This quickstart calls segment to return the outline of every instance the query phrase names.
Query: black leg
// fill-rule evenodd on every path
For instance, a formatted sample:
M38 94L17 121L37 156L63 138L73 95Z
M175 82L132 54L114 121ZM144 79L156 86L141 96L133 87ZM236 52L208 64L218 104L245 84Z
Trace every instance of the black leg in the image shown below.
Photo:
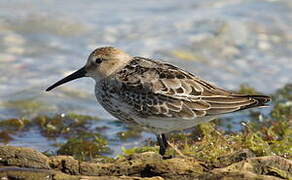
M164 135L166 134L161 134L162 139L165 149L167 149L168 145L166 136Z
M164 140L163 135L161 138L161 135L157 135L157 140L160 147L159 152L159 154L163 156L165 154L166 150L165 144L163 138Z

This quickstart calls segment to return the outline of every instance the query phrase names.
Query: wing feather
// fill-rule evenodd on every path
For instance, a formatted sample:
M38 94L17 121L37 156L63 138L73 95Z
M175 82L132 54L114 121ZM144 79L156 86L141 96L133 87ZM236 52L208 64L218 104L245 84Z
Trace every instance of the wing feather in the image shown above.
M125 88L120 92L128 94L127 97L133 97L123 99L127 102L136 99L136 109L140 110L139 115L161 117L165 117L189 119L193 119L197 117L209 116L227 113L253 107L263 106L271 99L267 96L256 96L236 94L216 87L208 82L202 80L195 76L172 65L158 62L144 58L136 57L115 76L118 84Z

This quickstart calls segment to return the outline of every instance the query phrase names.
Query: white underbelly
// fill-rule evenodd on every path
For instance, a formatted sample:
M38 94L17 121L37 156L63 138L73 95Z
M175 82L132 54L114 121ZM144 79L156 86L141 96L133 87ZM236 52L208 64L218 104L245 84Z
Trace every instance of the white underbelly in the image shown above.
M143 129L145 129L152 132L156 134L168 133L172 131L182 130L186 129L191 128L201 123L207 122L212 120L216 117L213 116L209 117L198 118L192 119L175 119L171 118L151 119L135 119L136 122L140 125L146 128Z

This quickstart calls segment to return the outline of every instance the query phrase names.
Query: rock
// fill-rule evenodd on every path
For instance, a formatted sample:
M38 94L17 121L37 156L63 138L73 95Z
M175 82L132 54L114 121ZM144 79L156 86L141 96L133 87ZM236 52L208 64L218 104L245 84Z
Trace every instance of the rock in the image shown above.
M202 174L203 172L203 168L198 162L193 159L175 158L163 160L159 154L152 152L145 152L147 153L135 154L128 157L119 159L114 163L91 163L81 162L80 167L81 174L90 176L107 175L121 176L122 175L132 176L132 175L140 177L153 177L160 176L167 179L175 179L185 177L192 179Z
M78 180L81 178L69 175L56 171L39 169L23 168L0 168L0 174L1 180L7 179L24 180L49 180L54 178L56 180Z
M243 149L243 150L224 156L223 156L219 158L219 162L215 163L215 166L218 167L225 167L233 163L234 163L244 160L248 158L255 157L255 154L249 150L248 149Z
M291 179L292 177L292 161L287 159L282 158L277 156L266 156L262 157L256 157L247 159L223 168L218 168L211 171L213 173L217 175L232 176L236 175L240 177L244 177L248 179L252 177L256 177L260 179Z
M50 179L48 178L52 175L45 171L26 171L25 168L1 168L0 170L0 174L1 180L7 179L28 179L30 178L31 180L42 179Z
M172 180L215 179L266 179L270 180L285 179L291 179L292 169L292 161L278 156L269 156L257 157L249 151L245 150L220 158L219 162L223 163L219 166L212 166L201 162L192 157L176 157L168 159L163 159L158 153L154 152L135 153L130 155L120 157L109 162L85 162L79 161L70 156L54 156L48 157L37 151L27 148L8 146L0 146L0 179L32 180L37 179L72 180L109 180L161 180L168 179Z
M49 164L51 168L62 171L62 172L73 175L79 175L79 161L75 160L72 156L53 156L48 159L50 159Z
M3 166L12 166L23 167L32 168L49 169L49 161L48 157L47 157L41 153L29 148L20 147L8 146L0 146L0 165Z

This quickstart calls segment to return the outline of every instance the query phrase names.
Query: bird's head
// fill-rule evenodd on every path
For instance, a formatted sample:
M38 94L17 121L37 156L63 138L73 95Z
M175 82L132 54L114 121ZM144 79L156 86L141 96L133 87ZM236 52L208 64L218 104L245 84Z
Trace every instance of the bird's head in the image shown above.
M84 77L91 77L97 81L101 80L113 74L125 66L132 58L131 56L130 56L126 53L116 48L110 47L101 47L103 48L98 48L93 51L88 58L87 62L85 66L57 82L45 90L49 91L56 87L73 80Z

